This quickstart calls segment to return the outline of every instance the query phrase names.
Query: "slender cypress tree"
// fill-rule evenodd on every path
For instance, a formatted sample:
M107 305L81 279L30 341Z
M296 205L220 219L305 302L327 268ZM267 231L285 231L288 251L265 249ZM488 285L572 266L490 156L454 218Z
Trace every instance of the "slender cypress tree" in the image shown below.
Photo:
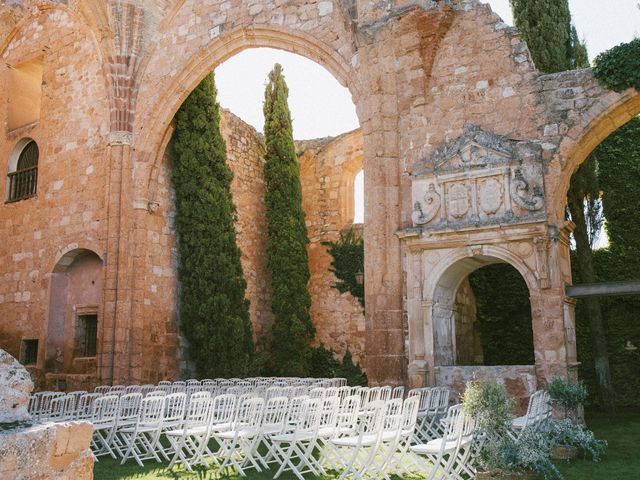
M311 300L307 287L310 276L307 249L308 240L302 203L302 193L299 169L293 138L291 117L288 105L288 90L280 65L276 64L270 73L263 108L265 121L264 128L266 147L264 172L266 184L265 198L268 230L267 259L272 278L272 309L274 316L270 354L270 366L275 374L293 376L305 376L309 373L311 354L310 343L316 333L310 317Z
M545 73L552 73L571 69L588 67L588 60L586 48L580 41L572 24L568 0L510 0L514 16L515 25L528 45L535 63L539 70ZM595 218L594 212L585 213L585 202L590 209L599 205L595 200L597 189L597 161L588 159L573 176L567 200L568 209L572 219L576 226L573 234L576 244L577 269L583 282L592 283L596 281L592 247L588 234L589 230L588 218ZM599 391L600 404L606 411L614 408L614 397L607 349L606 334L600 303L597 297L589 297L584 300L589 317L592 341L592 345Z
M173 137L174 162L172 179L176 198L176 223L179 251L180 310L179 314L182 332L189 342L190 354L199 375L204 377L247 376L254 349L248 306L245 296L246 285L240 260L241 254L236 242L235 220L236 212L230 189L233 175L226 162L226 146L220 131L220 114L213 74L208 74L185 101L175 116L175 129Z

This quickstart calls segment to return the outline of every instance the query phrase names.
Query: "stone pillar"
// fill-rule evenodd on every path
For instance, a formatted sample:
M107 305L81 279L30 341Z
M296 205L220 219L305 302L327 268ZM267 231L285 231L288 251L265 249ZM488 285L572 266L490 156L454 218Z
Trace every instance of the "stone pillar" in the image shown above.
M405 255L407 288L406 291L407 328L408 360L408 387L413 388L423 387L426 383L427 369L426 353L425 349L423 308L422 295L422 256L420 252L409 252Z
M371 385L382 384L397 385L405 382L406 360L404 349L402 256L400 242L396 234L401 225L398 137L397 91L394 77L383 67L394 63L394 44L387 39L377 38L361 48L363 71L370 73L363 85L366 93L359 99L357 106L362 125L364 154L365 202L364 244L365 248L365 278L366 370Z
M132 144L132 135L127 132L111 132L107 153L107 160L110 166L109 183L107 191L107 252L105 260L104 315L101 331L101 353L99 367L99 380L104 383L126 383L130 378L129 343L131 312L131 299L132 263L130 233L132 198L132 164L131 160Z
M533 334L536 368L539 383L542 387L555 376L568 377L570 364L575 364L575 356L572 360L571 351L575 352L575 330L567 328L565 313L567 307L566 298L563 291L556 289L545 289L531 294Z

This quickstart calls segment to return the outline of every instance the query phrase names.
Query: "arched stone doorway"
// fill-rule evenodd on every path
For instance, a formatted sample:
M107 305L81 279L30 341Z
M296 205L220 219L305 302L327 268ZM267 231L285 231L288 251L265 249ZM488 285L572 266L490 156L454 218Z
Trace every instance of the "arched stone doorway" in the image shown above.
M95 383L102 335L103 274L103 260L94 252L80 247L63 254L53 269L50 279L49 300L44 371L48 388L64 389L69 388L81 389L83 385Z
M432 358L426 361L433 365L428 381L435 385L445 385L458 395L464 391L465 385L469 380L483 378L496 378L504 382L510 394L516 401L520 408L525 408L529 397L537 389L536 365L471 365L461 360L461 349L473 348L478 351L479 336L462 338L458 329L464 324L465 308L469 306L461 303L459 292L466 288L470 289L465 282L472 273L483 267L496 264L509 264L521 274L531 292L539 290L534 275L522 260L507 252L496 249L488 254L479 253L455 260L447 267L435 283L427 282L425 293L426 300L423 305L425 343L431 340L432 346L427 344L426 351L433 350ZM512 348L514 346L504 343L504 349ZM469 343L476 343L476 345L466 345L462 342Z

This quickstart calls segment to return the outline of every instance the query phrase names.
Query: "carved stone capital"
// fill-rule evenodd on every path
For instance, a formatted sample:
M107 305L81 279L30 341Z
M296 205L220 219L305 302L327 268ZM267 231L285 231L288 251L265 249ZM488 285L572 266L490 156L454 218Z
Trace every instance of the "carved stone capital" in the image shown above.
M133 145L133 135L131 132L123 131L114 131L109 133L108 142L108 146L125 145L129 145L129 146Z

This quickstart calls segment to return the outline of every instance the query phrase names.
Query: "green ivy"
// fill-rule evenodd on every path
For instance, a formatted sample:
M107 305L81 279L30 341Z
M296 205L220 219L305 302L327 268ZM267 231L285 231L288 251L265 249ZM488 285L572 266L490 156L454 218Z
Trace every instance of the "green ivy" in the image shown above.
M362 238L352 227L345 232L341 232L339 240L335 242L326 241L321 243L328 247L328 252L333 258L330 270L339 280L332 286L342 293L348 292L358 299L363 308L365 304L364 291L364 282L358 284L358 276L364 274L364 243Z
M517 270L508 264L496 264L484 267L470 274L469 280L476 298L476 309L479 325L485 365L532 365L534 361L534 354L531 309L529 298L529 291L525 281Z
M316 378L346 378L349 386L365 386L369 383L367 377L358 364L354 364L351 353L348 348L341 362L336 360L333 352L322 344L312 349L310 376Z
M640 90L640 38L636 38L630 42L618 45L607 51L602 53L595 58L593 71L596 77L609 88L615 91L619 92L631 87Z
M606 249L594 251L594 264L598 282L637 280L640 269L640 224L637 217L640 210L640 197L637 193L640 176L640 118L636 117L620 128L599 145L594 152L599 164L599 179L603 194L603 206L610 246ZM616 403L621 406L640 406L640 350L627 349L627 342L640 348L640 295L601 298L604 322L607 327L607 345L614 389L616 393ZM583 304L579 299L576 308L576 331L581 375L591 392L597 392L591 347L589 324ZM578 273L574 270L574 284L582 283Z

